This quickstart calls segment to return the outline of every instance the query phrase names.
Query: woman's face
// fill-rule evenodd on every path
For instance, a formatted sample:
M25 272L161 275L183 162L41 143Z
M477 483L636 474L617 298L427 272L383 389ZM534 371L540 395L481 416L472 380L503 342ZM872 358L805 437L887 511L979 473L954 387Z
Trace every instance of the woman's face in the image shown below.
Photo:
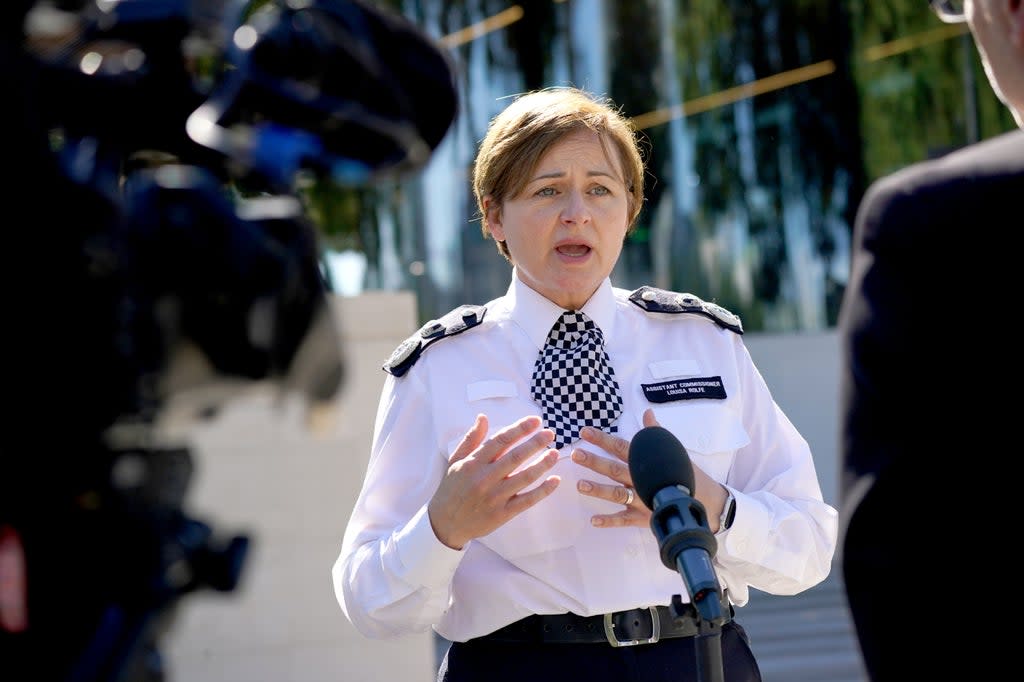
M622 180L621 162L613 155L609 158L596 132L585 130L568 135L547 150L521 193L508 199L500 207L485 197L485 208L493 238L506 242L519 277L527 285L564 309L580 309L613 269L621 252L628 225L629 193Z

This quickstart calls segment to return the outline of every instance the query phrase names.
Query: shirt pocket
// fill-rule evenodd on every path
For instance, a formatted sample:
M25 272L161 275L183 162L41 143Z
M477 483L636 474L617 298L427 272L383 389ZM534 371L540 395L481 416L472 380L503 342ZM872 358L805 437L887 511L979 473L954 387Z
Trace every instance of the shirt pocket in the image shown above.
M735 453L750 442L750 437L738 416L724 405L691 403L684 405L653 406L655 416L659 424L674 434L684 446L691 460L695 462L709 475L716 480L725 481Z
M521 397L517 385L511 381L499 379L486 379L465 384L463 400L453 400L448 404L437 407L440 443L447 444L447 451L449 459L460 441L473 424L477 415L482 413L487 415L492 432L504 427L536 410L528 400Z
M466 385L466 399L468 403L473 403L490 399L509 398L518 398L518 389L514 382L502 380L481 380Z
M648 364L648 370L653 378L659 380L676 377L697 375L701 370L700 366L694 359L688 358L682 358L680 359L671 359L652 362Z

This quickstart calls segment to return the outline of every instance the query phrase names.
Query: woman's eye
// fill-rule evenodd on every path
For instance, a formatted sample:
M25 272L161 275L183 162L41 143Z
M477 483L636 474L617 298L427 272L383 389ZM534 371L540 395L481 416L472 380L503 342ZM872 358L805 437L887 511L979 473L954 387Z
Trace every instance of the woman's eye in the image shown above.
M552 187L543 188L537 192L537 196L547 197L554 196L555 191Z
M591 191L592 193L600 196L604 196L610 194L610 190L606 187L602 186L595 186Z

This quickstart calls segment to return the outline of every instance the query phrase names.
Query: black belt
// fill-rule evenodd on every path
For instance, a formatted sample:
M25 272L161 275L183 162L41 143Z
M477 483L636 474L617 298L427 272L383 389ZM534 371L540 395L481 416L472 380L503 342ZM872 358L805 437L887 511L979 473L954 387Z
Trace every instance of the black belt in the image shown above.
M545 615L532 615L477 639L477 641L504 642L561 643L607 643L614 647L656 643L661 639L691 637L700 633L700 623L694 605L682 604L682 617L676 618L669 606L655 606L592 616L582 616L572 613ZM727 593L723 591L721 601L724 618L721 625L732 620L732 609L729 603Z

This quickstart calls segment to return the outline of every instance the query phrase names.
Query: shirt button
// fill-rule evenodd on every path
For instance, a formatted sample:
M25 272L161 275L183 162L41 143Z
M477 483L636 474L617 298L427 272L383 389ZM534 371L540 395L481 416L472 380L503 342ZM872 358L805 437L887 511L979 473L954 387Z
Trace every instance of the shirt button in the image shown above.
M630 545L626 547L626 552L629 556L634 557L639 554L639 548L635 545Z

